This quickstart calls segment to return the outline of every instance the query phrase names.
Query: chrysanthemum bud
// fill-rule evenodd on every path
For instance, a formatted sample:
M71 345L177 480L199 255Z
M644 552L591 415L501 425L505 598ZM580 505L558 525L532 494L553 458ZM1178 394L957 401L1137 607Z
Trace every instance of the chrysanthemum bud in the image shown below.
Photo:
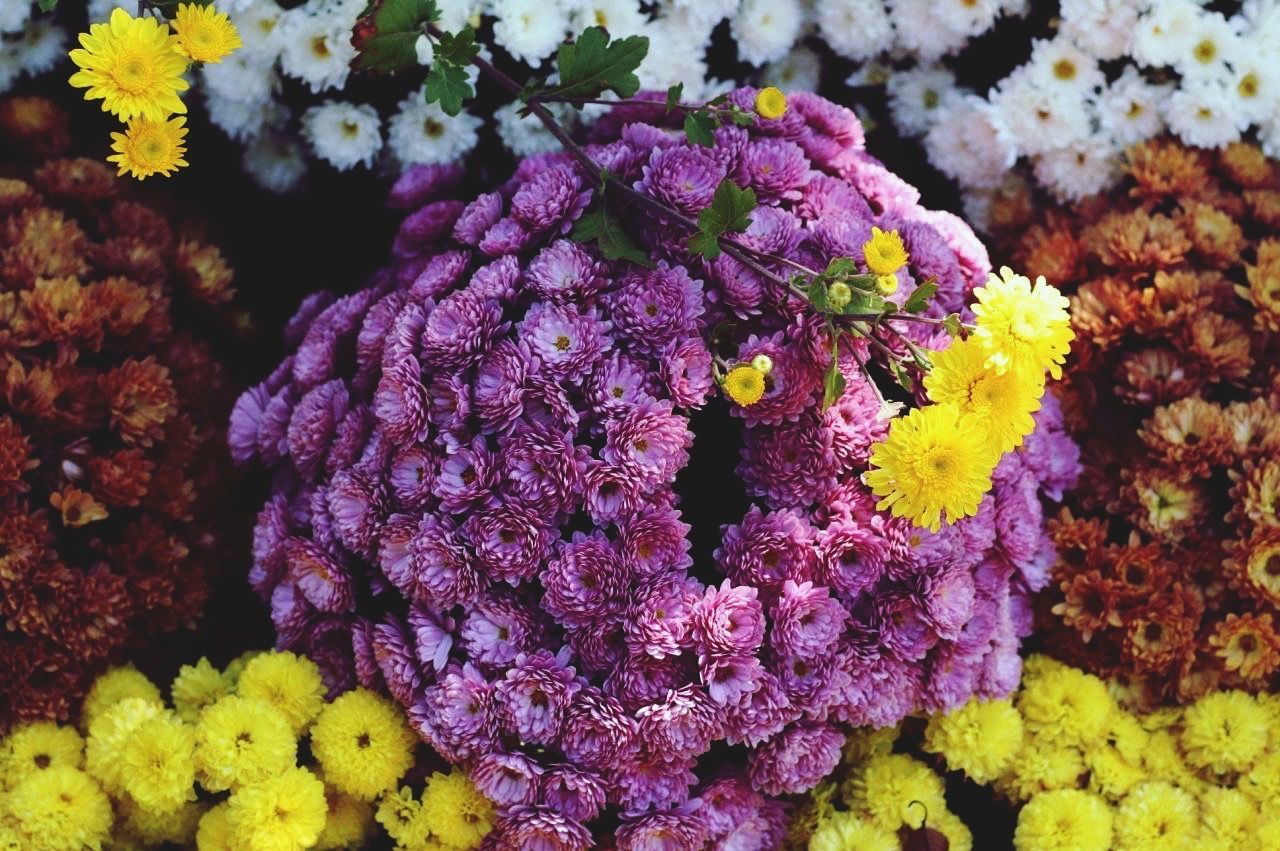
M751 361L751 366L762 374L766 376L770 374L773 368L773 361L771 357L766 354L761 353L754 356Z
M852 295L850 287L845 283L841 281L837 281L828 286L827 297L828 304L833 308L837 310L843 309L851 301Z

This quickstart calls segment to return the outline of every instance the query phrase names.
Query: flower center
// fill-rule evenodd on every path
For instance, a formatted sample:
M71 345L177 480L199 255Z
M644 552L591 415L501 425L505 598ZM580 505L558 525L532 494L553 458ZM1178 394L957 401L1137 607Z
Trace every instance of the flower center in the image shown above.
M1054 75L1058 80L1069 81L1075 79L1077 75L1077 69L1075 63L1068 59L1064 58L1054 63L1053 68Z
M317 36L312 39L311 46L313 53L320 58L328 58L330 55L330 51L327 45L327 38L324 36Z
M568 336L562 334L557 337L554 343L554 347L559 351L563 352L568 350L570 346L570 340Z
M1258 94L1259 86L1257 75L1248 72L1240 81L1237 88L1240 95L1246 97L1254 97Z
M142 93L152 86L155 80L154 70L147 57L136 51L124 52L112 67L110 75L115 83L122 89L131 94L138 94Z
M1216 58L1218 51L1216 44L1211 40L1205 39L1197 43L1193 51L1196 60L1202 63L1207 63L1211 62Z

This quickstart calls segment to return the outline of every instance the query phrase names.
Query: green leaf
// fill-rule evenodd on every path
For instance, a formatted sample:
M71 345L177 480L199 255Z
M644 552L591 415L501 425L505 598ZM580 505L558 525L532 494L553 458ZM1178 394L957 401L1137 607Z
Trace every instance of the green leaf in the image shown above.
M474 29L468 24L456 34L444 33L439 36L434 46L433 57L433 62L444 61L460 67L468 66L473 58L479 53L480 47L476 42Z
M756 196L752 189L742 189L726 177L719 185L714 194L711 205L701 211L698 218L699 233L690 238L688 245L691 251L702 255L708 259L715 259L721 252L718 239L726 233L743 231L752 224L748 214L756 207Z
M38 0L38 6L42 12L50 12L57 6L58 0Z
M950 313L943 319L943 326L951 337L956 338L963 338L963 328L960 316L956 313Z
M822 411L826 410L842 397L846 384L845 379L838 366L838 336L833 341L831 356L831 361L824 375L823 384L823 392Z
M701 111L694 111L686 114L684 122L684 131L688 140L692 143L711 148L715 143L714 134L716 127L714 119L706 113Z
M897 383L909 392L914 392L915 386L914 380L897 359L889 359L889 367Z
M681 82L668 88L666 95L666 101L665 112L669 113L678 106L683 94L683 83Z
M393 73L415 66L417 62L415 43L427 24L439 20L439 11L434 0L382 0L370 19L366 17L358 21L352 38L358 51L355 65L358 69L384 73Z
M635 72L648 53L649 39L643 36L632 36L611 42L605 30L599 27L589 27L575 41L562 44L557 53L557 66L560 78L559 85L548 94L558 97L573 98L594 98L610 90L622 98L632 97L641 86Z
M756 119L754 114L745 111L735 106L731 111L731 119L734 125L742 127L754 126Z
M939 290L935 279L931 277L916 288L904 304L902 309L908 313L917 314L922 312L926 309L931 298Z
M636 245L626 231L605 206L602 199L601 203L594 209L583 215L576 224L571 234L571 238L580 242L588 242L595 241L604 257L611 260L625 259L646 267L654 265L645 252Z
M846 304L841 312L845 314L865 314L880 313L886 306L885 299L877 294L868 292L858 289L853 289L850 301Z
M459 115L464 100L474 95L474 90L471 85L466 69L438 59L433 63L426 79L425 94L427 102L438 102L445 113L451 116Z
M827 298L827 286L821 279L814 279L809 285L807 289L807 293L810 304L818 311L822 313L830 312L831 308Z

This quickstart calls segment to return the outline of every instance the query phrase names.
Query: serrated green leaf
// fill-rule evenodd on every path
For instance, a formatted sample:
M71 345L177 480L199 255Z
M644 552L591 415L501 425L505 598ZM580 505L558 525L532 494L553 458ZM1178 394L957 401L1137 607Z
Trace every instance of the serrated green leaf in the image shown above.
M711 205L701 211L698 217L699 232L689 239L690 250L709 259L715 259L721 252L719 238L727 233L744 231L750 226L751 220L747 215L756 207L756 197L753 190L740 188L727 178L721 181L714 194Z
M594 98L610 90L622 98L630 97L638 91L640 84L635 72L647 54L650 40L644 36L631 36L612 42L604 29L594 26L585 30L576 40L561 45L557 54L557 67L561 82L547 95L564 98Z
M714 133L716 126L714 119L706 113L701 111L694 111L686 114L683 127L688 140L692 143L711 148L715 143Z
M838 257L832 259L822 274L827 278L834 279L854 274L857 270L857 264L850 258Z
M434 46L433 61L443 61L459 67L468 66L473 58L479 53L480 47L476 42L474 29L468 24L456 34L444 33L439 36Z
M958 313L950 313L943 319L943 326L950 336L954 338L961 338L963 335L963 327Z
M846 279L846 283L853 287L871 291L876 289L876 276L872 275L852 275Z
M474 92L465 69L444 61L434 61L428 74L425 86L425 97L428 102L438 102L445 113L451 116L458 115L461 111L464 100L473 96Z
M434 0L384 0L373 13L371 31L366 32L369 22L364 21L357 25L356 34L358 53L355 67L364 70L385 73L393 73L415 66L417 62L415 43L427 24L439 20L439 11Z
M680 104L683 93L683 83L681 82L669 87L666 94L666 99L665 112L669 113Z
M42 12L50 12L57 6L58 0L38 0L38 5Z
M826 313L830 311L830 307L827 296L828 289L826 284L822 280L814 279L807 288L808 299L813 308L821 313Z
M918 286L903 305L902 309L906 312L916 314L923 312L927 307L931 298L938 291L938 286L934 278L930 278Z
M646 267L654 266L645 252L636 245L626 231L602 202L594 209L589 211L579 219L571 233L571 238L579 242L595 242L606 259L612 260L625 259Z

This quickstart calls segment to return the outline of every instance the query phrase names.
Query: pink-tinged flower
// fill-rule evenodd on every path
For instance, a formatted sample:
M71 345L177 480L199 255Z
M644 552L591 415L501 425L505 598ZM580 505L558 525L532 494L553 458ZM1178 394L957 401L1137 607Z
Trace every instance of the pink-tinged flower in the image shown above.
M611 542L600 531L589 535L577 531L569 543L561 544L555 556L548 561L540 576L545 591L542 606L563 624L573 627L584 627L622 611L626 603L631 578L630 573Z
M355 606L355 586L350 572L340 559L325 552L313 542L294 537L288 540L284 547L284 556L288 569L289 577L310 604L321 611L330 612L347 612Z
M451 162L443 164L416 164L410 167L396 180L388 194L388 205L397 209L414 209L428 202L439 198L455 190L464 174L464 169L460 164Z
M689 759L639 759L624 763L611 773L611 785L618 803L625 812L642 812L652 809L665 810L685 802L689 797L689 790L698 782L693 770L696 761Z
M565 715L561 730L560 747L569 760L586 768L601 770L615 768L622 760L631 758L637 746L637 725L617 700L604 694L594 687L586 687L574 696Z
M522 413L528 377L535 364L532 353L527 346L504 339L483 356L475 372L473 392L473 408L485 432L508 432L515 427Z
M585 673L596 677L613 674L628 656L621 614L604 619L599 619L584 627L565 630L567 643L580 669Z
M740 584L754 586L771 596L780 593L786 580L804 581L813 577L818 562L814 542L815 532L803 515L789 508L764 514L758 506L752 505L741 524L723 527L722 544L715 552L715 558L729 578Z
M387 473L387 479L396 507L402 510L422 509L433 501L434 485L439 460L428 448L418 445L411 445L402 448L394 455Z
M836 487L839 464L833 451L831 432L822 426L816 412L806 412L797 421L748 429L744 435L743 460L737 467L750 495L767 500L771 506L803 509L821 501Z
M808 656L819 656L829 649L843 632L847 614L838 601L831 598L829 590L807 581L799 584L788 579L784 584L781 595L772 610L771 644L775 650L785 655Z
M782 332L778 332L769 337L761 338L753 335L739 348L738 361L749 362L758 355L766 355L773 361L773 368L766 381L765 394L760 400L747 408L731 406L731 414L743 417L748 426L763 424L775 425L798 418L802 413L812 408L813 401L820 388L821 372L809 366L794 348L786 343Z
M688 537L691 527L681 520L681 512L670 505L651 504L624 519L618 524L621 552L635 573L640 577L653 576L690 567L694 562L689 554L690 542Z
M415 699L419 693L421 680L412 645L400 623L393 616L387 615L383 621L373 626L370 635L373 657L389 692L400 702L406 705Z
M691 620L693 636L702 653L727 656L754 653L762 643L764 636L764 617L756 586L734 585L727 578L719 588L709 587L702 599L695 604Z
M894 555L892 540L884 534L884 523L875 524L842 519L837 519L819 533L817 540L818 572L821 581L835 588L851 605L864 593L872 589L884 574L886 565Z
M497 257L518 254L530 245L537 235L518 219L509 216L499 220L485 232L477 247L483 253L491 257Z
M810 245L828 262L832 259L843 257L861 257L862 247L871 237L874 220L869 213L865 217L845 212L827 216L814 222L810 228L811 238Z
M410 518L393 521L396 528L405 530L397 534L384 535L380 560L385 574L410 600L419 601L445 609L471 601L482 587L482 578L454 525L448 518L433 514L426 514L415 525Z
M878 631L882 645L899 658L910 661L919 661L938 641L938 637L925 616L924 603L914 591L902 586L879 588L873 602L873 624Z
M586 509L593 521L599 524L614 522L635 512L641 503L642 495L638 488L634 477L620 466L594 461L585 464L583 470L583 493Z
M624 818L615 835L615 839L618 851L684 851L703 848L709 839L700 812L690 807L688 812L683 809L674 811L650 813L643 815Z
M653 702L688 680L689 666L682 661L669 657L659 658L642 653L623 655L610 671L602 687L606 693L618 699L629 712Z
M408 303L415 304L423 304L430 300L434 301L461 283L470 266L470 255L463 251L447 251L433 256L417 274L405 296Z
M726 740L731 744L745 744L753 747L776 736L786 725L800 718L802 714L801 708L793 704L783 688L780 680L772 672L762 672L757 688L738 702L726 707L724 732Z
M651 487L673 481L677 472L688 462L688 450L693 440L686 418L674 413L671 402L649 402L639 405L606 424L606 442L600 456L607 463L615 465L644 484Z
M595 309L580 310L577 306L538 302L530 307L524 318L517 326L518 337L532 351L542 372L554 378L577 383L611 346L611 340L608 334L609 323L601 321Z
M338 536L344 546L352 552L372 559L376 534L386 514L387 499L383 482L366 473L355 470L340 470L333 476L326 491L329 513L333 519Z
M544 520L528 508L512 503L503 503L497 507L471 516L462 527L463 537L471 547L475 564L492 581L504 581L513 585L532 577L546 556L554 538L554 533L544 525Z
M529 805L535 803L538 797L538 789L543 769L536 762L520 753L485 753L476 761L470 772L470 778L480 792L502 811L518 805Z
M745 776L734 773L720 776L703 786L698 793L701 804L698 810L713 840L727 835L738 826L750 822L764 802L763 797L750 786Z
M794 200L801 198L801 190L809 181L811 174L809 162L801 148L792 142L776 139L763 139L748 142L745 146L737 170L737 175L744 184L755 191L758 201L762 203L776 202L783 199Z
M680 759L693 759L705 752L712 742L720 735L722 722L721 707L711 700L703 688L694 685L686 685L668 692L663 700L643 707L636 712L641 744L650 756L663 760Z
M514 193L511 205L512 215L534 231L539 232L555 229L558 233L567 233L575 221L590 203L592 192L585 187L574 165L560 165L537 172Z
M607 287L608 282L604 265L597 261L582 244L561 238L543 249L530 260L524 276L528 286L541 297L553 303L569 303L588 300Z
M606 805L606 786L598 774L580 769L570 764L563 763L551 766L541 777L541 793L546 805L569 818L581 822L586 822L595 818Z
M860 371L846 375L846 388L844 394L822 414L822 426L831 436L831 447L836 459L842 466L863 469L867 466L872 445L883 440L888 432L889 420L878 416L880 405L870 381Z
M691 643L690 630L693 609L702 597L703 587L695 579L666 575L652 578L635 591L626 622L626 642L632 653L648 655L658 659L678 655Z
M425 435L428 415L426 390L421 383L421 369L416 359L407 355L383 371L373 398L373 412L393 440L400 443L417 439Z
M579 822L545 806L517 806L511 808L504 817L498 819L493 830L486 838L484 847L495 849L520 849L524 851L584 851L592 845L591 833Z
M331 477L348 468L362 468L372 472L368 452L375 443L385 440L385 430L379 433L379 424L369 405L359 404L350 408L335 430L334 438L324 464L325 473Z
M644 194L669 204L681 213L694 215L710 205L714 192L726 175L725 166L711 149L698 146L673 146L655 150L642 169L642 179L635 184L635 188Z
M494 667L509 666L521 653L534 652L541 637L541 630L532 610L509 593L494 590L474 601L466 614L460 637L469 656L481 664Z
M463 209L454 225L453 236L460 243L470 246L478 246L487 231L501 219L503 211L503 200L500 193L494 192L480 195Z
M585 384L587 399L594 412L604 418L624 413L631 408L655 400L651 388L652 378L644 362L635 357L615 352L596 364L590 377Z
M292 410L287 433L289 452L295 467L304 478L312 478L322 464L338 423L347 414L348 394L343 380L336 379L311 389Z
M526 427L499 441L498 459L505 464L505 498L524 506L541 517L550 518L572 511L581 492L580 469L586 449L575 448L570 435L564 432Z
M712 373L712 355L706 343L699 337L688 337L668 344L661 354L660 369L666 389L675 405L682 408L698 408L702 406L714 387L714 379Z
M407 620L413 639L416 656L424 668L438 673L446 668L454 642L453 634L456 629L456 624L452 618L441 615L419 604L410 607Z
M442 370L455 369L474 362L508 326L502 321L502 310L497 302L465 289L456 291L446 297L428 314L421 340L421 357L424 364Z
M491 751L496 744L497 730L493 685L472 665L459 666L453 665L443 673L436 684L427 688L420 698L402 702L409 706L408 715L411 726L440 754L454 762L472 759Z
M867 200L876 213L900 213L913 216L918 214L920 195L917 189L890 171L874 158L862 152L852 152L840 158L838 168L842 177L848 180Z
M798 794L808 791L832 771L839 762L845 736L832 726L801 723L789 728L780 736L756 749L751 755L749 762L749 775L753 786L766 794Z
M684 266L671 266L662 261L655 269L629 274L613 294L611 303L614 325L637 349L659 352L667 345L697 330L699 320L704 310L702 281L691 278Z
M959 567L945 567L922 575L919 580L919 595L924 601L924 616L937 635L945 641L954 641L959 637L963 628L973 615L975 607L976 588L972 570Z
M436 493L444 510L459 514L497 504L492 490L498 485L500 469L484 438L476 437L468 444L457 447L441 461L436 481Z
M352 623L352 640L353 662L358 683L365 688L376 691L381 691L386 687L378 666L373 645L373 623L366 618L358 617Z
M557 743L560 728L566 709L581 687L575 676L574 669L565 665L545 649L517 656L514 664L496 684L496 700L498 716L505 731L519 737L521 741L551 747Z
M228 429L228 442L233 460L238 464L245 464L256 455L262 418L271 396L265 385L257 385L241 395L232 409Z
M699 654L699 671L708 693L715 702L723 706L737 706L760 688L765 672L760 660L755 655L734 655L730 656Z
M445 200L427 204L405 218L398 229L392 248L394 256L405 258L421 254L450 234L465 205L461 201Z
M829 175L819 173L814 175L800 191L800 198L793 210L800 218L817 226L828 219L849 216L870 222L874 214L867 202L848 182ZM858 256L851 251L848 256Z

